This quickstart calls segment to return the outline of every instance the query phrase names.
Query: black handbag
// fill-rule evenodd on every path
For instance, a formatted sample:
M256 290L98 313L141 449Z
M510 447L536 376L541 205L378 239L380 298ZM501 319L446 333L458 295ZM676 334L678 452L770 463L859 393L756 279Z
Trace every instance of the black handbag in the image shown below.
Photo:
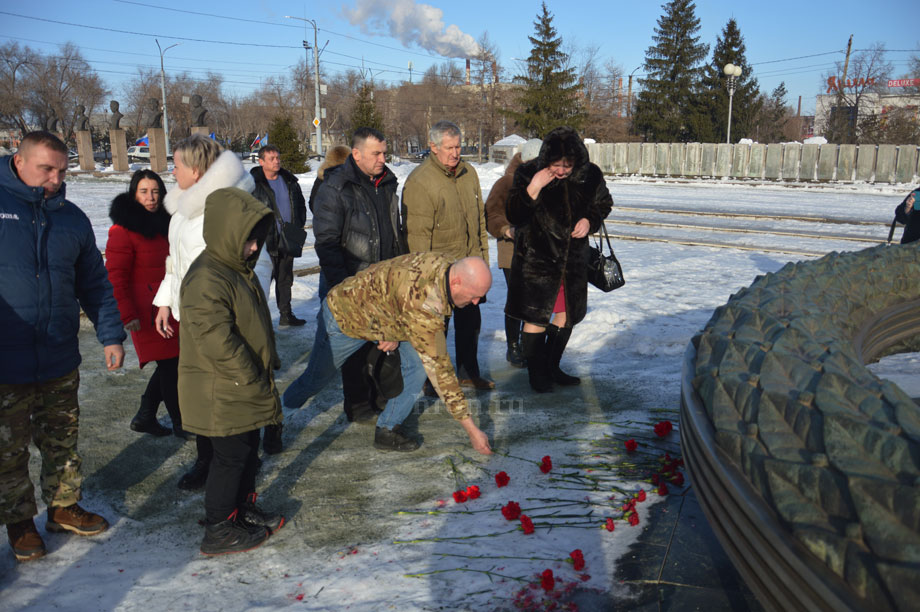
M587 265L587 278L590 283L606 293L619 288L625 284L622 268L611 246L605 224L602 220L601 226L604 238L611 254L605 255L603 251L603 243L596 239L594 246L589 246L589 253Z
M278 233L277 248L279 253L294 257L301 257L304 245L307 237L307 233L303 228L292 223L283 221L283 220L277 208L272 208L277 221L277 227L281 227Z

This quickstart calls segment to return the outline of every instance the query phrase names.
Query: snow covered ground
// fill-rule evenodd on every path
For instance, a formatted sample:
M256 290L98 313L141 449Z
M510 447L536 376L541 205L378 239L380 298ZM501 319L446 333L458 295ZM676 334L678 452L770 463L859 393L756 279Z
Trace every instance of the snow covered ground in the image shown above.
M119 458L143 444L124 426L134 409L134 395L118 387L143 383L132 349L122 378L102 374L90 339L85 342L83 405L104 388L127 397L104 418L85 413L86 421L117 422L117 432L100 431L107 444L98 444L81 428L81 443L90 482L86 505L107 515L114 526L97 539L48 536L50 554L42 561L18 566L8 551L0 555L0 601L5 610L270 610L289 607L312 610L475 610L512 608L516 603L538 609L544 600L579 601L589 610L592 593L628 598L622 586L613 583L613 569L656 510L657 490L646 478L665 452L678 455L678 431L660 439L651 432L654 422L676 421L681 356L691 337L734 292L790 260L814 257L789 254L865 248L870 242L770 234L766 230L884 240L894 207L911 187L771 185L725 182L667 182L621 179L608 181L615 203L609 231L646 240L614 240L628 282L624 288L606 295L591 288L586 319L575 328L563 365L586 380L576 394L565 391L535 399L518 371L506 367L502 314L506 284L493 262L495 283L483 310L481 362L500 387L492 399L478 397L498 454L488 459L474 456L444 417L431 403L417 426L425 438L424 455L392 457L345 446L359 437L346 427L335 404L341 401L340 390L327 390L287 423L286 454L266 460L261 479L270 488L282 481L302 504L292 523L259 550L210 560L196 553L201 530L194 523L201 510L201 494L177 495L173 481L193 455L186 444L155 473L137 475L124 499L110 492L117 487ZM278 377L282 388L300 372L312 341L312 315L317 307L315 274L295 279L294 311L311 319L303 330L279 332L284 367ZM127 176L69 178L67 195L91 217L100 248L105 248L109 201L127 186ZM915 398L904 374L918 371L918 356L900 355L874 367L880 375L896 377ZM367 472L360 499L337 500L333 481L352 478L352 472ZM536 534L526 535L499 510L514 500L535 523ZM499 164L477 164L484 195L504 171ZM840 223L729 217L739 213L836 219ZM632 527L621 505L642 490L648 499L636 505L640 525ZM450 495L471 485L480 487L480 498L458 504ZM341 502L343 529L310 521L336 522L326 508ZM578 572L566 559L573 549L583 550L586 566ZM659 241L735 243L738 248L716 248ZM692 224L751 229L754 233L716 232ZM360 513L377 523L374 529L351 529ZM402 182L415 165L395 162L391 166ZM329 490L317 489L310 474L325 471ZM556 587L545 592L539 575L550 568ZM552 458L554 469L545 475L537 465L545 454ZM300 176L303 191L308 194L316 172ZM636 453L626 453L623 442L631 437L640 444ZM494 477L503 470L511 483L498 489ZM686 212L721 213L716 218L688 216ZM421 468L427 481L406 483ZM296 267L316 265L311 252ZM604 529L607 517L615 520L613 533ZM633 223L668 223L664 228Z

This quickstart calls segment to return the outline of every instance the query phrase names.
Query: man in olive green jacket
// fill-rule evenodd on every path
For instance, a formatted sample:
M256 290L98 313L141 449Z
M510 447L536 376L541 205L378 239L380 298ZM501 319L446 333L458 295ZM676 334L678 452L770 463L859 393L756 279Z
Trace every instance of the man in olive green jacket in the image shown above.
M283 398L285 409L297 408L327 384L344 361L367 341L375 341L381 351L398 351L403 382L403 392L389 401L377 421L374 446L381 450L411 451L418 448L418 443L401 433L401 424L410 413L427 374L452 415L466 431L475 450L486 455L491 452L486 435L475 425L447 352L444 334L444 320L454 309L477 303L491 286L491 274L486 263L479 257L465 258L455 262L438 253L414 253L376 263L341 282L329 292L322 306L327 338L313 348L307 370L287 388Z
M440 121L431 128L429 134L431 153L407 178L402 197L402 205L410 252L437 252L445 254L451 260L472 256L481 257L487 264L489 260L488 238L479 178L474 168L460 159L460 129L450 121ZM494 388L493 382L481 376L478 360L478 338L481 326L481 316L478 303L454 310L457 372L462 386L485 390Z
M178 390L184 428L193 433L208 436L213 441L214 457L207 478L205 499L206 528L200 551L205 554L238 552L256 547L285 523L282 516L262 511L255 504L255 478L258 467L259 428L281 422L280 403L272 371L280 366L267 301L253 268L274 221L271 210L246 192L232 187L215 191L206 198L203 231L206 248L191 265L182 282L180 297L181 324Z

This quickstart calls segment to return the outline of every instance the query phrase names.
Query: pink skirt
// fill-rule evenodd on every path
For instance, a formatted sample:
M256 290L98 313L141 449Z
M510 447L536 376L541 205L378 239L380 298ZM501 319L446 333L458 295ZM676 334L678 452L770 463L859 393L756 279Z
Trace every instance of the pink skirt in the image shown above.
M564 283L560 285L560 287L553 309L553 313L558 313L566 311L566 307L564 291Z

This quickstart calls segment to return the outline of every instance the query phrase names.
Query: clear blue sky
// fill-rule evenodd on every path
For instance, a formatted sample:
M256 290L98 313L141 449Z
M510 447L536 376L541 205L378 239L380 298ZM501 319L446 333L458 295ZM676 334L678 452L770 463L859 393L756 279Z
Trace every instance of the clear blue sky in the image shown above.
M315 19L319 27L319 46L327 45L320 58L325 70L333 72L364 66L378 82L408 81L408 62L412 61L414 79L431 65L448 59L431 51L446 37L457 46L486 32L500 48L500 61L513 73L517 65L513 58L527 57L539 2L475 0L424 3L411 0L348 0L344 2L292 2L273 0L174 1L170 0L96 0L92 2L43 0L0 4L0 41L14 40L50 54L60 42L75 42L118 99L123 81L136 73L138 65L159 69L159 55L153 35L165 46L182 43L165 54L167 73L186 71L193 77L203 77L207 69L223 74L228 93L245 94L257 89L266 75L285 75L303 55L304 23L284 18L287 14ZM748 58L765 93L785 81L792 107L802 95L803 113L813 113L815 95L824 91L822 75L843 57L849 35L854 35L854 49L864 49L877 42L884 42L898 78L906 74L908 57L920 48L920 1L904 0L810 2L779 0L771 2L700 0L696 3L701 39L712 46L728 19L734 16L745 39ZM600 61L613 60L627 75L642 64L664 2L638 0L547 0L557 30L566 43L581 47L598 46ZM406 27L408 47L386 23L396 6L406 10L428 33L423 43L420 28ZM359 9L378 19L363 18L366 28L351 24L346 11ZM312 44L313 28L307 25L307 38ZM443 12L439 23L433 7Z

